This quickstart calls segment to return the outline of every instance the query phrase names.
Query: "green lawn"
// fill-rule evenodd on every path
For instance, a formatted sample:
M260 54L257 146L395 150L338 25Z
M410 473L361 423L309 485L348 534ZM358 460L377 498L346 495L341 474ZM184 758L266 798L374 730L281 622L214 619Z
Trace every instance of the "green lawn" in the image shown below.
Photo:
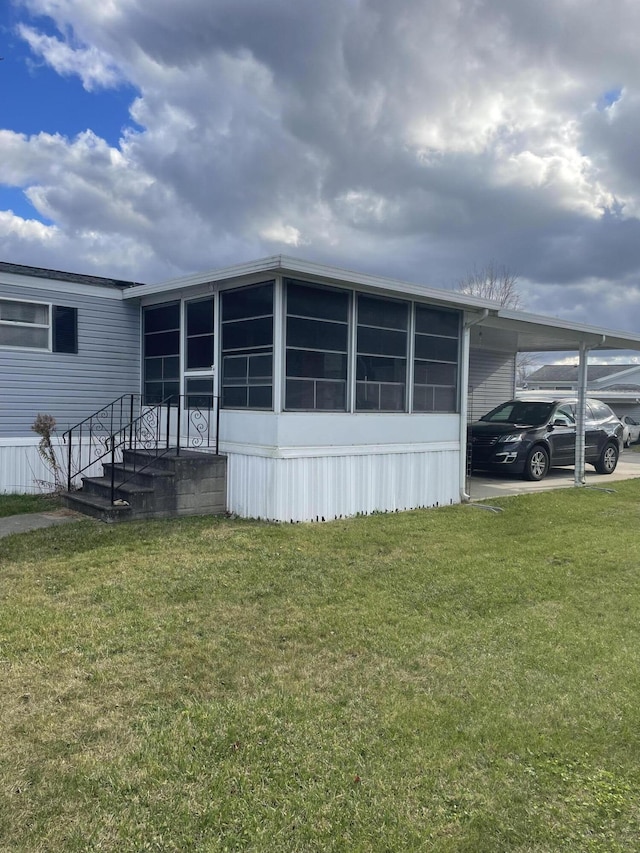
M588 489L540 493L495 501L502 513L464 506L311 525L277 525L225 519L193 519L112 526L85 521L0 540L0 851L297 851L487 851L637 851L640 817L640 480L613 483L615 493Z
M24 495L18 494L0 495L0 518L23 513L43 512L47 512L58 509L62 507L61 499L57 495L53 494L46 494Z

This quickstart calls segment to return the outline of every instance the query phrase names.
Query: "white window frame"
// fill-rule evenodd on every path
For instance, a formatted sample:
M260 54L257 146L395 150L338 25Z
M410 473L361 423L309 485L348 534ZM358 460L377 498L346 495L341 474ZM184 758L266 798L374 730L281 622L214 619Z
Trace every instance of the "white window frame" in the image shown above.
M53 304L36 300L17 299L3 296L0 296L0 303L14 303L24 305L45 306L47 310L47 321L45 324L11 320L4 320L0 318L0 327L24 328L29 329L47 329L47 347L42 347L24 346L4 344L0 341L0 349L4 350L34 352L52 352L52 324Z

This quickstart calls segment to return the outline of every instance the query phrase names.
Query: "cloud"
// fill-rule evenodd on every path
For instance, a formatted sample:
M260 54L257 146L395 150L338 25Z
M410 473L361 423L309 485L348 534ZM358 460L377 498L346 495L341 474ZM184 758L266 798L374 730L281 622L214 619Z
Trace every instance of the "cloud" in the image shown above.
M22 24L18 29L19 35L27 42L34 53L39 56L59 74L63 76L79 76L86 91L93 91L100 88L112 88L122 82L122 77L109 57L94 47L82 48L75 48L60 39L43 34L28 26Z
M78 78L87 90L102 93L124 82L138 93L130 106L131 124L115 148L93 134L21 136L8 128L0 132L0 183L23 188L32 204L56 230L54 239L42 238L41 253L53 267L72 244L76 266L141 279L194 271L293 248L313 260L447 286L493 257L526 279L532 305L598 317L599 287L620 294L612 319L617 327L640 323L634 290L640 267L640 167L634 145L640 129L640 74L634 35L640 28L640 6L633 0L584 0L577 15L573 0L540 0L534 5L501 0L395 0L297 0L102 0L17 0L25 18L18 31L33 52L61 76ZM26 241L17 222L13 231L5 222L0 248L27 264L38 230ZM123 259L139 266L124 272Z

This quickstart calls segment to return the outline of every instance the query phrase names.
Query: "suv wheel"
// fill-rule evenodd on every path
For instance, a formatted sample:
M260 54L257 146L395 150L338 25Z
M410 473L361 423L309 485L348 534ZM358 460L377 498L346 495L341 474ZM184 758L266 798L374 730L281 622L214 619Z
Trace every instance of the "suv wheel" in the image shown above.
M539 481L543 479L548 472L549 466L549 455L545 448L541 446L535 446L530 452L527 458L525 466L524 475L525 479L532 481Z
M617 465L619 454L618 445L612 442L608 442L603 449L600 457L594 467L597 473L606 475L613 473Z

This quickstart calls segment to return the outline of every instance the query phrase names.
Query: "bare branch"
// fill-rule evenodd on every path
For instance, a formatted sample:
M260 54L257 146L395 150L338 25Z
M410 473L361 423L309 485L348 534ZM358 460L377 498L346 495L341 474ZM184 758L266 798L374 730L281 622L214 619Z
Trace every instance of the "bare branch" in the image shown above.
M483 268L479 270L475 268L473 272L457 283L457 289L462 293L495 301L502 306L517 309L520 305L520 296L517 290L518 282L518 277L504 266L499 266L492 260Z

